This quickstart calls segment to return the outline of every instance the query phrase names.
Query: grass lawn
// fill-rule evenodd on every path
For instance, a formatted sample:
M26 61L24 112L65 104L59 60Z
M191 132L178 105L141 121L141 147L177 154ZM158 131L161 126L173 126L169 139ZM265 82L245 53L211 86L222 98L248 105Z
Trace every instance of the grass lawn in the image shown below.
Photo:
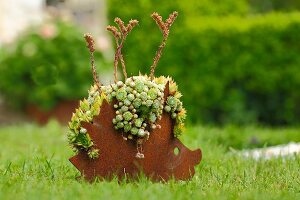
M184 143L191 148L201 147L203 154L203 159L200 165L196 167L196 173L192 181L184 182L152 183L141 176L140 181L119 184L116 180L108 182L96 182L91 184L84 181L75 179L79 174L73 166L69 163L68 159L72 154L65 137L66 128L59 126L56 122L51 122L46 126L42 128L29 124L5 127L0 128L0 199L104 199L203 199L300 199L300 155L284 159L280 158L269 160L261 160L257 161L240 157L228 150L232 148L239 149L245 147L249 148L289 142L291 140L300 141L300 129L295 128L279 129L273 130L254 127L239 128L235 127L218 128L200 127L188 128L187 133L181 138Z

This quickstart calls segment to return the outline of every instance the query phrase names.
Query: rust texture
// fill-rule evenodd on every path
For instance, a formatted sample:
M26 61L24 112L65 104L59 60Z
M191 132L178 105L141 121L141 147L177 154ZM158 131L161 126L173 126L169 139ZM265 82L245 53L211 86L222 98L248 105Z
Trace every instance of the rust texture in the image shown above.
M114 107L105 100L102 105L100 114L93 119L93 123L84 123L82 127L86 128L97 149L99 149L99 157L94 160L90 159L84 150L68 160L79 170L86 180L92 181L97 177L101 179L110 179L116 175L120 180L125 177L135 180L142 171L148 178L154 181L166 181L173 177L176 180L187 180L193 177L195 171L194 166L200 163L202 156L201 150L199 149L192 151L182 144L178 139L173 136L173 122L169 114L164 112L160 121L161 128L151 131L149 139L143 143L143 149L144 159L136 158L137 149L136 148L136 142L132 140L124 140L120 131L115 130L112 123L115 113ZM165 90L165 97L169 95L169 90ZM179 150L177 155L174 151L176 149Z

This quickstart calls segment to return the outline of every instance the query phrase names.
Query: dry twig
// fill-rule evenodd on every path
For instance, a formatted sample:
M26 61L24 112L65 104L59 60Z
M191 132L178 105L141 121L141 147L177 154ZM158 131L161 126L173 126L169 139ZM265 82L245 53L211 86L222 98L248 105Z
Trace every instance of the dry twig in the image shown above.
M164 23L162 18L158 13L154 12L151 16L153 18L160 29L163 35L163 39L157 51L152 65L150 71L150 77L153 81L155 69L160 58L162 54L162 51L164 48L169 35L169 30L171 26L175 20L178 15L178 12L175 11L169 15L168 19L167 19Z
M128 24L125 26L124 22L119 18L115 18L115 23L119 26L119 30L114 26L107 26L107 30L111 32L113 35L115 39L117 48L116 51L114 59L114 81L116 82L118 81L117 76L117 72L118 60L119 58L122 66L124 78L127 79L127 75L125 63L121 50L122 49L127 36L138 23L138 21L136 20L130 20ZM121 40L120 42L118 41Z
M84 37L87 43L87 46L90 52L91 58L90 57L91 62L92 72L93 73L94 85L95 83L97 87L100 92L101 86L101 84L97 76L97 74L95 66L94 53L95 49L94 44L95 43L93 37L88 33L84 35Z

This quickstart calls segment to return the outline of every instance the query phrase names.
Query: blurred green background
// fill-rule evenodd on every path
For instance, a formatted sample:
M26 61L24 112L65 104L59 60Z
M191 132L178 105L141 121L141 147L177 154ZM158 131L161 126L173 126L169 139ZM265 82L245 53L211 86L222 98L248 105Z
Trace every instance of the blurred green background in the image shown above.
M79 28L72 24L60 21L54 21L53 23L46 25L48 29L51 27L56 30L53 36L46 36L39 33L37 26L24 34L16 43L3 49L1 62L0 77L0 88L1 92L8 101L10 105L21 109L27 105L33 104L45 110L49 110L62 101L83 98L87 95L87 89L92 85L92 74L89 65L89 52L85 48L86 45ZM98 50L95 54L97 61L96 66L106 67L101 53Z
M227 124L259 124L275 126L298 125L300 121L300 21L300 2L296 0L281 1L277 0L194 0L188 1L176 0L172 1L144 0L131 1L119 0L107 0L106 5L106 14L108 23L112 24L114 17L118 16L125 20L136 19L140 21L139 26L129 35L123 50L129 75L134 75L139 72L148 73L156 50L162 39L161 33L150 16L153 11L157 11L165 18L174 10L179 11L179 17L171 29L170 36L156 71L156 75L168 75L174 78L183 94L184 104L188 111L188 122L194 123L222 125ZM22 110L28 105L35 105L43 110L50 110L62 101L80 99L87 95L87 90L92 82L89 64L89 55L82 37L83 29L72 23L59 21L56 17L52 22L57 32L54 37L46 38L36 33L37 28L28 30L20 39L15 40L13 45L3 46L0 51L0 94L11 107L16 107ZM101 73L107 70L112 74L112 64L113 52L108 56L102 56L108 52L98 51L96 55L97 67L101 78L108 79ZM57 1L47 1L49 5L56 5ZM114 44L111 37L110 44Z

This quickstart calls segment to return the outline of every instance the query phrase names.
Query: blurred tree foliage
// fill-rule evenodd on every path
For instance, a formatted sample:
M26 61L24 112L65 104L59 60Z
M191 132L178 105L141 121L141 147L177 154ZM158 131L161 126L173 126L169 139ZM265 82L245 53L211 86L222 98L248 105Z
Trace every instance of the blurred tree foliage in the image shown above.
M247 15L249 9L246 1L191 1L187 2L176 0L168 3L164 1L149 1L145 0L133 1L123 1L109 0L109 18L112 24L114 17L118 16L125 20L133 18L140 20L140 26L129 35L123 50L129 74L137 74L139 70L143 73L148 73L156 50L162 38L159 30L149 15L154 11L158 11L165 19L172 10L179 10L179 16L171 30L169 41L157 68L156 75L169 75L175 78L183 95L183 101L188 110L189 119L194 122L216 123L220 124L229 123L243 124L248 123L259 123L275 125L296 124L300 123L300 56L300 13L256 15Z
M1 52L0 65L0 93L6 98L7 102L16 107L21 108L29 104L33 104L45 110L50 109L60 101L69 100L76 100L82 98L87 95L87 91L92 83L92 75L89 62L89 53L86 47L85 41L83 37L83 33L72 25L61 22L58 22L44 26L35 28L27 33L14 44L4 47ZM100 67L106 66L100 52L96 52L96 66Z
M300 9L300 1L298 0L248 0L250 9L251 12L258 13L264 13L272 11L281 11L286 12L295 11L299 11Z

